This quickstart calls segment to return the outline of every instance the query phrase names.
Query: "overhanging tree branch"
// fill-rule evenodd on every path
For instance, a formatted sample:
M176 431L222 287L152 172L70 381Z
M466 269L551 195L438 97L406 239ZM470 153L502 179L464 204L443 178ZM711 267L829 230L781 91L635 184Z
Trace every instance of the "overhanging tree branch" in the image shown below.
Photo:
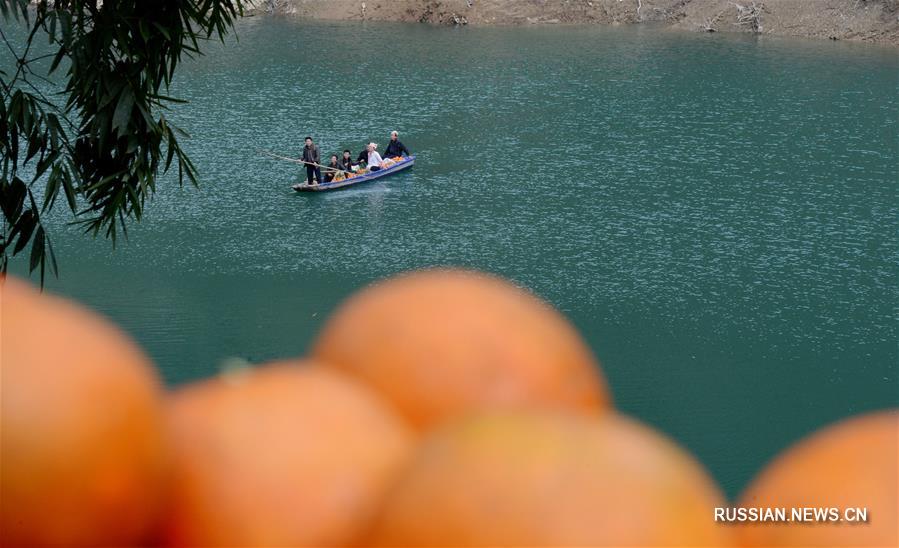
M245 0L110 0L42 0L31 6L29 0L0 0L0 19L24 24L28 34L17 49L1 29L0 36L16 63L11 75L0 67L0 208L4 217L0 243L0 268L5 273L9 259L31 245L29 271L40 268L42 284L46 267L58 274L43 216L52 209L60 192L64 194L72 219L93 235L101 233L114 242L119 232L125 233L128 220L141 220L146 198L155 192L158 175L177 165L179 184L197 182L196 169L177 139L184 134L160 112L179 100L165 96L182 56L200 55L200 42L214 38L223 40L249 2ZM32 186L44 184L42 205L37 205ZM35 46L38 36L47 38L48 49Z

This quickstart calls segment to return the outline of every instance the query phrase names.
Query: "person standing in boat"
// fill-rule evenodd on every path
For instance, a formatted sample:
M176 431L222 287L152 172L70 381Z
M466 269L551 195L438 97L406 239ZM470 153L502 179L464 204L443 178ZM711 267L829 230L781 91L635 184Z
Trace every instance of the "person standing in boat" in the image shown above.
M385 151L385 158L392 158L400 156L411 156L410 152L404 144L398 140L398 131L392 131L390 135L390 140Z
M370 171L379 171L382 167L383 160L380 155L377 151L377 144L373 142L368 144L367 148L368 152L367 166Z
M305 137L305 145L302 152L302 161L306 164L307 184L321 183L322 179L321 171L317 164L320 164L320 153L318 148L313 142L311 136Z

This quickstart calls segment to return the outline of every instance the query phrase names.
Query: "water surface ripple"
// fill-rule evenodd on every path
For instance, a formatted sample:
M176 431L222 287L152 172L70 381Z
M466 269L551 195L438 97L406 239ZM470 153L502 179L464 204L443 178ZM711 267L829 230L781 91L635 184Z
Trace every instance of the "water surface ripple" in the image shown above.
M167 178L142 223L116 252L60 226L55 239L64 277L55 285L115 317L149 350L171 383L210 374L225 356L238 355L257 361L301 353L334 305L353 290L386 274L431 265L463 265L496 272L532 289L571 316L602 360L619 407L659 427L695 451L733 495L774 452L812 429L846 415L897 403L897 110L899 57L893 50L849 44L592 27L447 29L415 25L296 23L259 17L241 23L239 41L216 47L178 73L174 94L192 101L171 114L194 137L186 144L202 173L201 189L180 189ZM358 190L318 195L295 195L288 186L300 176L295 166L258 155L258 148L296 155L303 136L311 132L328 153L350 147L354 154L371 138L382 143L394 127L421 159L412 171Z

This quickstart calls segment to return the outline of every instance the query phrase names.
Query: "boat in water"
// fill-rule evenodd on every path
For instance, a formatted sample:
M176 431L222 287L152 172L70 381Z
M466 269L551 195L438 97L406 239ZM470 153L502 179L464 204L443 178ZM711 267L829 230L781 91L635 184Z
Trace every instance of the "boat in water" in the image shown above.
M368 182L385 177L414 166L416 155L406 157L402 157L393 164L388 167L375 171L366 171L362 173L355 173L350 175L343 179L330 182L310 185L306 182L293 185L292 188L298 192L312 191L314 192L341 189L351 186Z

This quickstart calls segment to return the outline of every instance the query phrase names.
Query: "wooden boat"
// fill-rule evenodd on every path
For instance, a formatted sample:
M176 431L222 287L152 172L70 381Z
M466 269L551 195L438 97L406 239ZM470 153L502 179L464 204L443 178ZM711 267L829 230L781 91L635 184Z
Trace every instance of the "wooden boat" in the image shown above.
M372 172L368 172L338 181L311 185L305 182L293 185L293 189L299 192L310 191L322 191L339 189L367 182L385 177L414 166L416 155L405 157L393 165L387 168Z

